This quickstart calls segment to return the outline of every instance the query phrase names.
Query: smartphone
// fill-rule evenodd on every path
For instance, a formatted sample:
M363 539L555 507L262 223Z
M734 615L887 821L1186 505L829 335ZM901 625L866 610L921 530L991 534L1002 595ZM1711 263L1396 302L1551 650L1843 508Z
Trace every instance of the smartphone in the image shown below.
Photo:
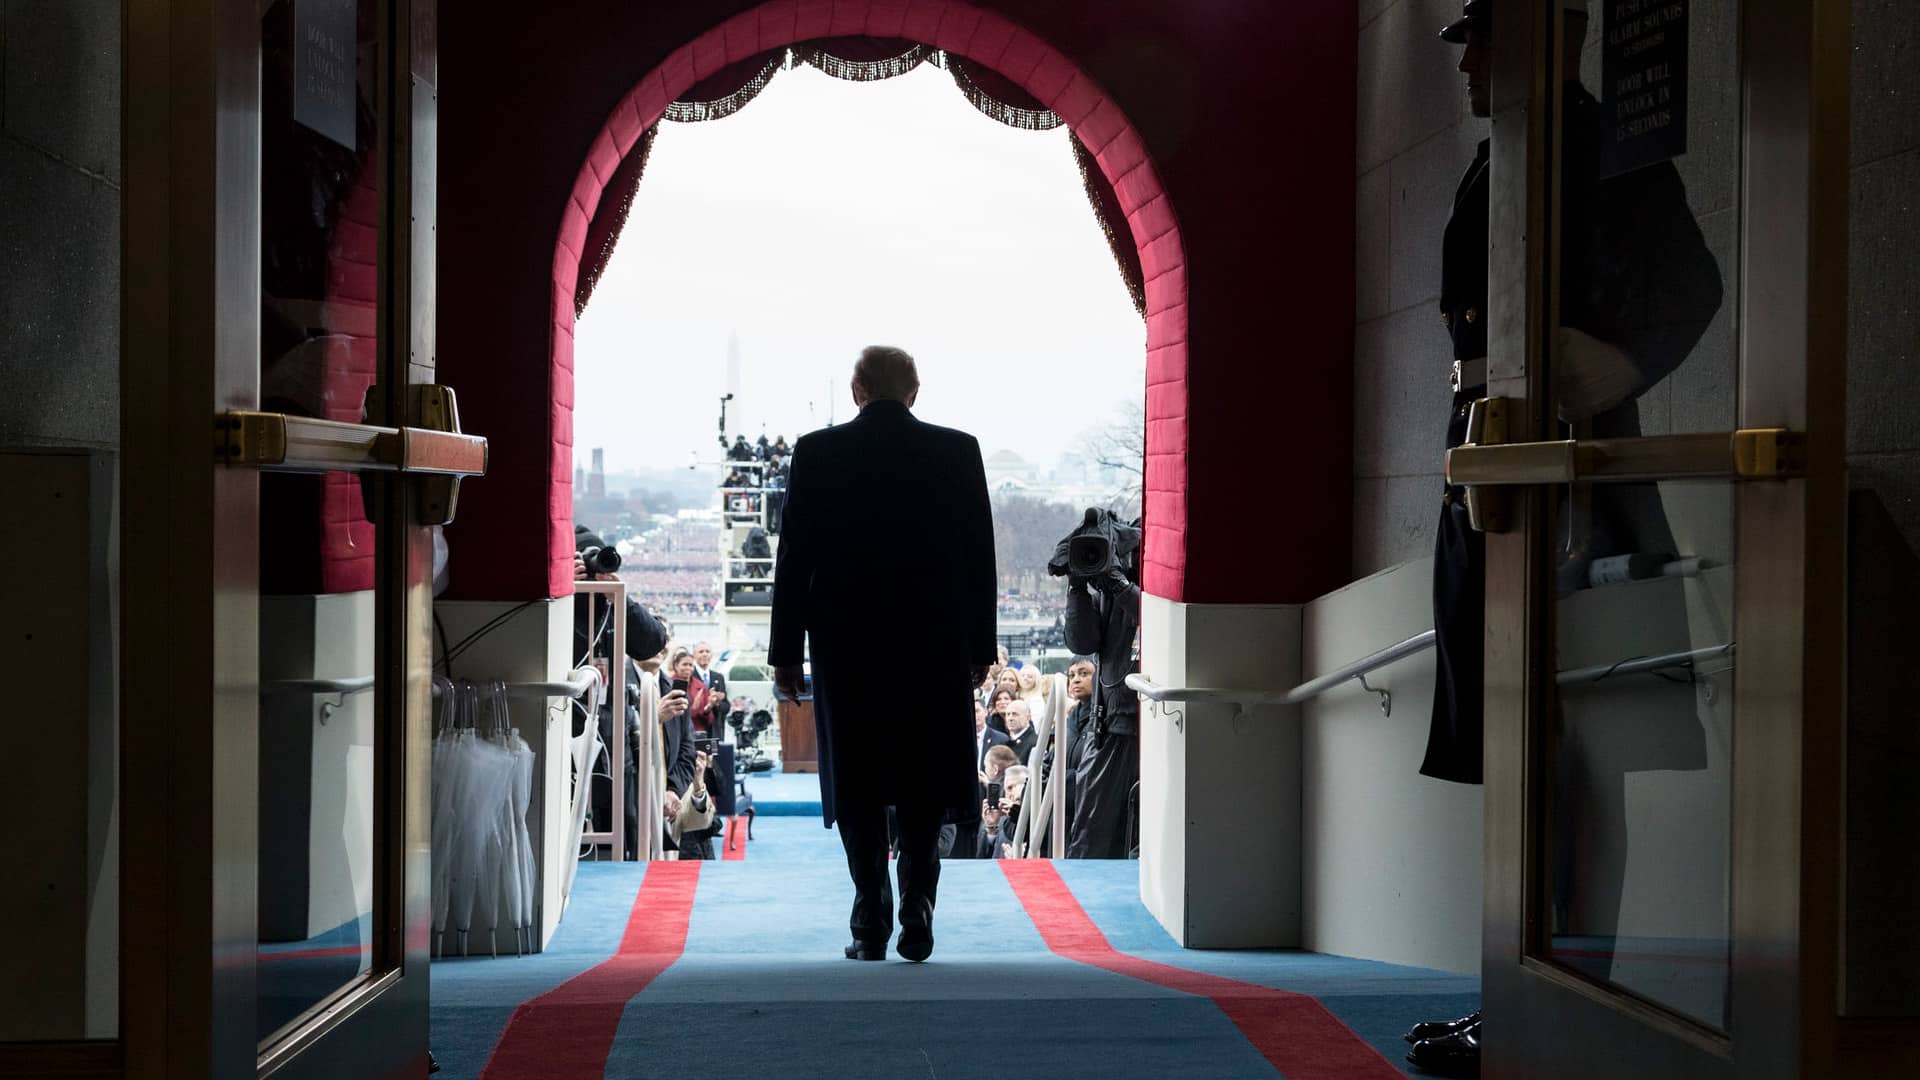
M671 679L671 689L681 691L683 694L689 692L689 680L678 678Z
M989 807L996 808L1004 795L1004 787L1001 781L988 782L986 800Z

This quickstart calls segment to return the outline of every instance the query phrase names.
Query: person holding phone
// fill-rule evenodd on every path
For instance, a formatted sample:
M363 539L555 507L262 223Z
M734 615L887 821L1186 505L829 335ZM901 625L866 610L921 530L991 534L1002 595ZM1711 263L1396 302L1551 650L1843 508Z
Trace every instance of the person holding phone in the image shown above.
M713 860L712 838L714 831L715 809L706 781L711 759L708 750L701 749L694 752L694 783L679 802L677 812L666 819L668 837L681 860Z
M694 655L689 651L681 650L676 652L673 660L671 689L681 690L688 700L690 717L694 730L702 735L717 738L719 721L714 709L714 703L711 689L698 675Z

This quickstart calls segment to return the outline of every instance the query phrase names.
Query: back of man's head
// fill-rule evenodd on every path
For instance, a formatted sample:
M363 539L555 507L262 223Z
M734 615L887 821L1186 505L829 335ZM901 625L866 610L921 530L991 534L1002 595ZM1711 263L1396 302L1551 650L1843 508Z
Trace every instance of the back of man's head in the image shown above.
M919 386L917 367L911 355L896 347L875 345L864 348L856 364L853 375L854 394L861 404L881 400L898 401L908 405L913 405Z
M1018 754L1006 745L1002 744L993 747L987 751L984 761L986 771L991 776L997 775L1005 769L1016 765L1018 761Z

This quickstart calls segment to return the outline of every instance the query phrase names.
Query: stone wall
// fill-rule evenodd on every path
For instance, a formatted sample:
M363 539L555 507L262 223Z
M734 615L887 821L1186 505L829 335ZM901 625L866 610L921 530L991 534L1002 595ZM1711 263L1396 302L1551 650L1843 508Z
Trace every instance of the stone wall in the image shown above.
M1920 131L1920 11L1910 0L1854 0L1847 389L1850 486L1847 861L1845 1011L1853 1015L1920 1016L1920 985L1911 976L1920 959L1920 931L1911 914L1920 902L1920 802L1912 779L1920 766L1920 727L1913 720L1920 685L1920 422L1913 405L1920 376Z
M116 447L119 441L120 77L120 5L109 0L0 0L0 192L0 374L0 446L57 446Z
M1354 537L1352 571L1356 579L1431 552L1440 496L1451 355L1447 335L1438 315L1441 240L1456 188L1489 124L1469 114L1463 77L1456 69L1461 49L1438 40L1435 33L1460 12L1458 0L1361 0L1356 157L1356 325L1353 370Z

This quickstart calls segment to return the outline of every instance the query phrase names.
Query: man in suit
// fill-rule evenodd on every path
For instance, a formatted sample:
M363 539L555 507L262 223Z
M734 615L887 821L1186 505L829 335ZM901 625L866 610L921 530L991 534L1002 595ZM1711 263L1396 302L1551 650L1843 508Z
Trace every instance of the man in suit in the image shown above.
M976 700L973 704L975 729L976 767L984 771L987 752L995 746L1007 744L1009 740L1006 734L995 729L987 724L987 711L985 706Z
M725 675L710 668L713 657L713 649L710 643L703 641L696 644L693 653L696 674L708 691L709 709L717 718L723 719L728 713Z
M1009 737L987 724L987 712L985 706L976 699L973 703L975 731L975 763L980 775L979 798L984 801L988 752L997 746L1007 745ZM976 844L981 822L979 812L976 806L963 818L956 821L956 839L950 858L979 858Z
M1029 705L1025 700L1015 699L1006 705L1006 714L1008 743L1021 764L1026 764L1037 743L1037 732L1032 724Z
M855 891L847 958L880 961L893 930L893 895L888 878L887 807L894 807L898 832L900 956L919 962L930 954L939 865L936 845L943 819L960 820L977 812L978 788L969 723L970 695L995 659L996 587L991 510L978 443L970 434L922 423L910 413L920 386L913 358L895 347L865 348L853 370L852 393L861 414L848 424L809 433L794 445L774 584L769 659L781 694L796 698L802 688L803 641L811 660L823 817L840 831ZM912 672L907 679L874 677L873 672Z

